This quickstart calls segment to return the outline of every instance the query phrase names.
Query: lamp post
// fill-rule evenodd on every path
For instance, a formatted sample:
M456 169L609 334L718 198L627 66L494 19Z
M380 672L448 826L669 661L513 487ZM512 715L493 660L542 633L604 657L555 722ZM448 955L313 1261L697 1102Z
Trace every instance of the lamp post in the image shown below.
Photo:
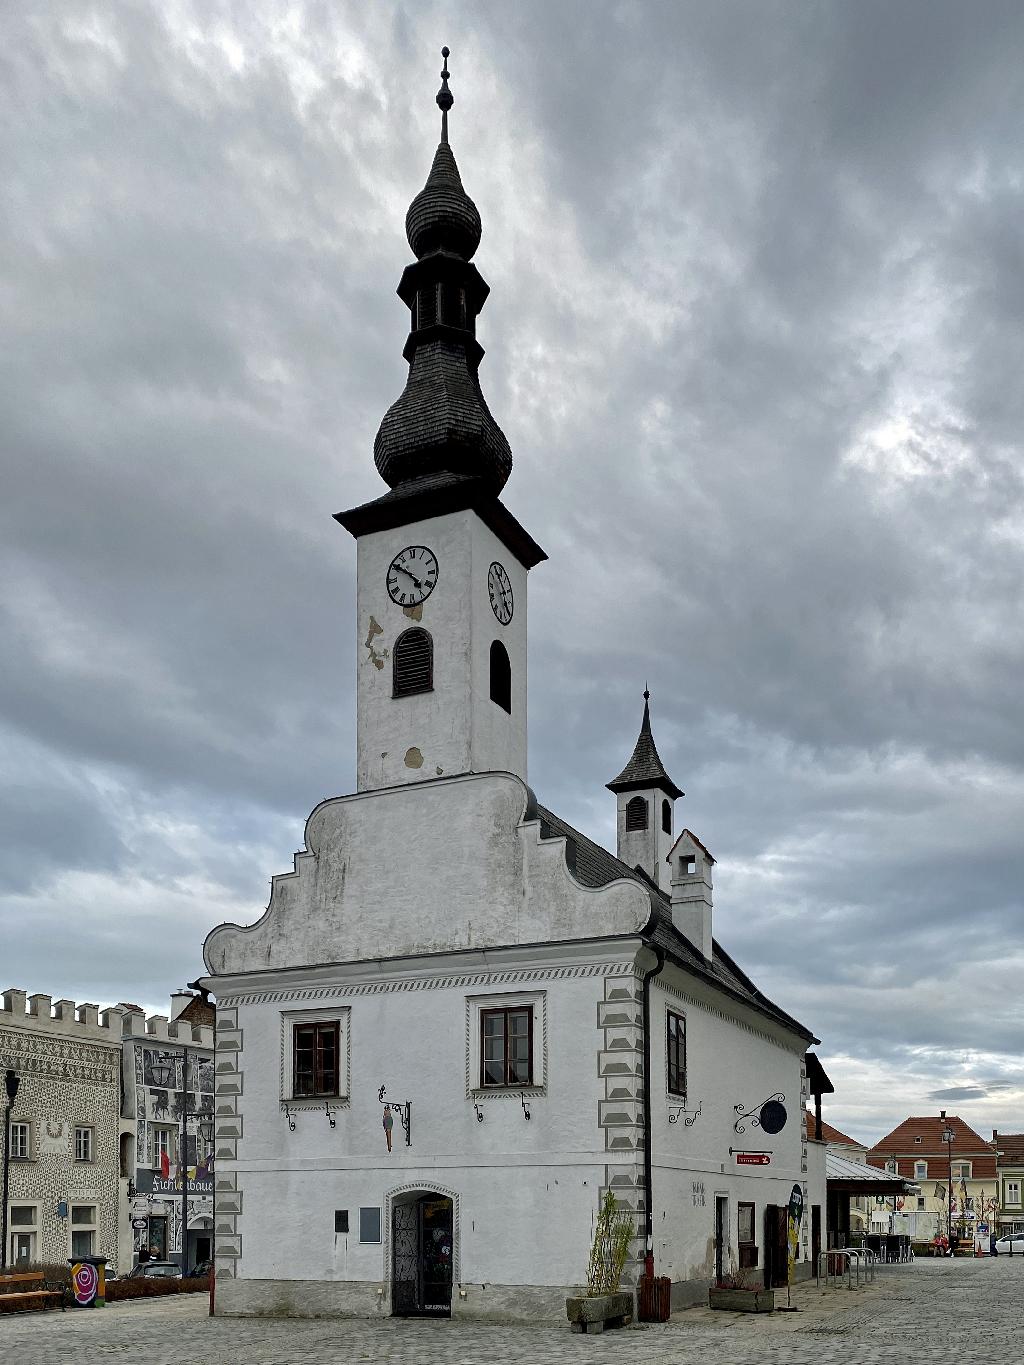
M952 1252L952 1148L955 1135L946 1117L946 1111L942 1110L939 1115L945 1125L941 1137L943 1142L947 1144L948 1180L947 1215L947 1241Z
M5 1270L7 1265L9 1177L11 1110L19 1088L20 1079L16 1071L8 1069L5 1074L5 1085L7 1100L5 1113L2 1168L2 1217L0 1217L0 1271Z

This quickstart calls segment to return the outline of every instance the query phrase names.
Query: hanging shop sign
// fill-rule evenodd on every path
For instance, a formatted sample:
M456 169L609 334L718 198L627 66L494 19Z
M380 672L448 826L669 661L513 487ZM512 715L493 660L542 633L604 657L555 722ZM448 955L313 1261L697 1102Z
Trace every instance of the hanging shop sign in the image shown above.
M771 1154L766 1152L742 1152L738 1151L733 1154L738 1165L768 1166L771 1162Z

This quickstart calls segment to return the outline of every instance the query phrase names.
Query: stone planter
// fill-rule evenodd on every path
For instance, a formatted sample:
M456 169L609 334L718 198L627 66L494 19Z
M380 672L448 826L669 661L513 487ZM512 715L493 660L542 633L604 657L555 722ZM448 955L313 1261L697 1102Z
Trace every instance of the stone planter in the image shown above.
M601 1332L607 1327L627 1326L633 1318L633 1295L629 1293L617 1293L607 1295L566 1298L566 1311L572 1332L591 1333Z
M713 1309L752 1313L774 1312L775 1307L774 1291L760 1288L753 1289L710 1287L709 1292L709 1306Z

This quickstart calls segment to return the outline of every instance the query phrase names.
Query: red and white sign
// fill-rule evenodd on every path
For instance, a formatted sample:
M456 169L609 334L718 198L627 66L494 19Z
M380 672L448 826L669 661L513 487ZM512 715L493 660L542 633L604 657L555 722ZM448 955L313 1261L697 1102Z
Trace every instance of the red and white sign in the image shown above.
M763 1152L736 1152L735 1157L737 1164L748 1165L767 1166L771 1161L771 1154Z

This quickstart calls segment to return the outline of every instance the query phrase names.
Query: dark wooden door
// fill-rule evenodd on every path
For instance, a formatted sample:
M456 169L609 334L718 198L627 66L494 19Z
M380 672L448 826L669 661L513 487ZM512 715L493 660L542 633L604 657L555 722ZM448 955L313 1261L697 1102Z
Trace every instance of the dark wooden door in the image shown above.
M767 1205L765 1209L764 1238L765 1256L764 1283L765 1288L785 1287L788 1277L788 1210L786 1206Z
M818 1258L821 1248L821 1205L814 1204L811 1211L811 1244L812 1262L816 1273Z

